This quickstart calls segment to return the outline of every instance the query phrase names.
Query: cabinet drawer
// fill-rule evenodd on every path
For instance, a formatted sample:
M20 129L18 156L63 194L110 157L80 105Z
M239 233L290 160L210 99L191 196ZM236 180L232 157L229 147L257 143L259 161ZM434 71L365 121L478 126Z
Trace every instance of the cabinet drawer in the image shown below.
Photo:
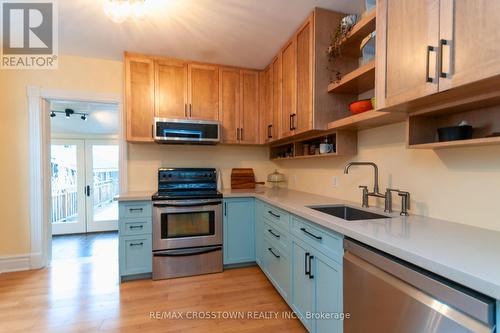
M281 227L285 230L289 230L289 225L290 217L289 213L286 212L273 206L265 204L262 213L262 217L274 223L275 223Z
M150 201L131 201L127 202L119 202L119 219L128 218L133 218L152 217L152 205Z
M138 235L134 236L126 236L120 237L119 243L120 261L120 275L123 276L136 274L149 273L152 271L152 242L151 235Z
M278 291L283 296L284 300L288 300L290 284L290 268L289 257L286 249L284 249L280 246L275 244L266 236L264 239L264 257L266 268L266 272L269 278Z
M292 219L292 234L311 245L328 256L337 261L341 261L343 254L343 243L342 236L317 226L313 226L312 223L293 216Z
M128 236L144 234L152 234L151 217L144 217L146 218L123 219L119 220L119 232L120 236Z
M274 244L279 244L286 249L289 248L289 239L288 232L284 232L281 228L279 228L271 223L264 219L262 232L264 233L264 237L268 237L272 242Z

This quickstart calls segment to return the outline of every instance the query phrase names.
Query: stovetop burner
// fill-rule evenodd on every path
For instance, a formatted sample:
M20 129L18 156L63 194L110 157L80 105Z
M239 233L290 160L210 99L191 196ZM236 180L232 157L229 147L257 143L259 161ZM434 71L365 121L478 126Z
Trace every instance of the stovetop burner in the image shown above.
M161 168L158 172L158 192L152 196L152 200L178 200L222 198L222 194L217 189L217 171L212 168Z

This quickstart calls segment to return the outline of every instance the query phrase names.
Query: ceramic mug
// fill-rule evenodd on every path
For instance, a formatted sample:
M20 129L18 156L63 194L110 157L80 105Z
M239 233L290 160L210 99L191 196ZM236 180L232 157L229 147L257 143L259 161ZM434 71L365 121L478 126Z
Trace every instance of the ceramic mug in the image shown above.
M320 154L323 154L332 153L333 149L333 144L323 143L321 143L320 146Z

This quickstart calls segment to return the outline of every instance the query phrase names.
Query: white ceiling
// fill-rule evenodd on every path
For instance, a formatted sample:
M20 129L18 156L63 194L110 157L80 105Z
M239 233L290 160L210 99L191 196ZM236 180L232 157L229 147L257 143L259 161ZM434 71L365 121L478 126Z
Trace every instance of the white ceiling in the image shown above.
M115 23L105 16L102 8L103 0L59 0L59 53L113 59L121 59L125 50L129 51L252 68L264 68L299 25L316 6L346 13L361 13L364 5L364 0L147 0L149 8L146 18L142 20L130 19L123 23Z
M78 113L84 113L88 114L87 120L83 122L80 115L73 115L66 119L65 114L56 113L56 117L51 118L51 133L64 134L101 135L106 134L118 134L118 105L112 104L67 101L51 101L51 110L56 111L63 111L68 108L73 110Z

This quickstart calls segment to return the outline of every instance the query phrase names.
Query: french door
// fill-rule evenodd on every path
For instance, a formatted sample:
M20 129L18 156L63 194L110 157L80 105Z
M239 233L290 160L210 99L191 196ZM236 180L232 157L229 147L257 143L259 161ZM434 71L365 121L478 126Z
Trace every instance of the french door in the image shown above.
M66 234L117 230L118 212L118 204L113 199L119 192L119 165L118 144L112 140L89 140L55 139L51 141L52 203L52 209L51 218L53 234Z

